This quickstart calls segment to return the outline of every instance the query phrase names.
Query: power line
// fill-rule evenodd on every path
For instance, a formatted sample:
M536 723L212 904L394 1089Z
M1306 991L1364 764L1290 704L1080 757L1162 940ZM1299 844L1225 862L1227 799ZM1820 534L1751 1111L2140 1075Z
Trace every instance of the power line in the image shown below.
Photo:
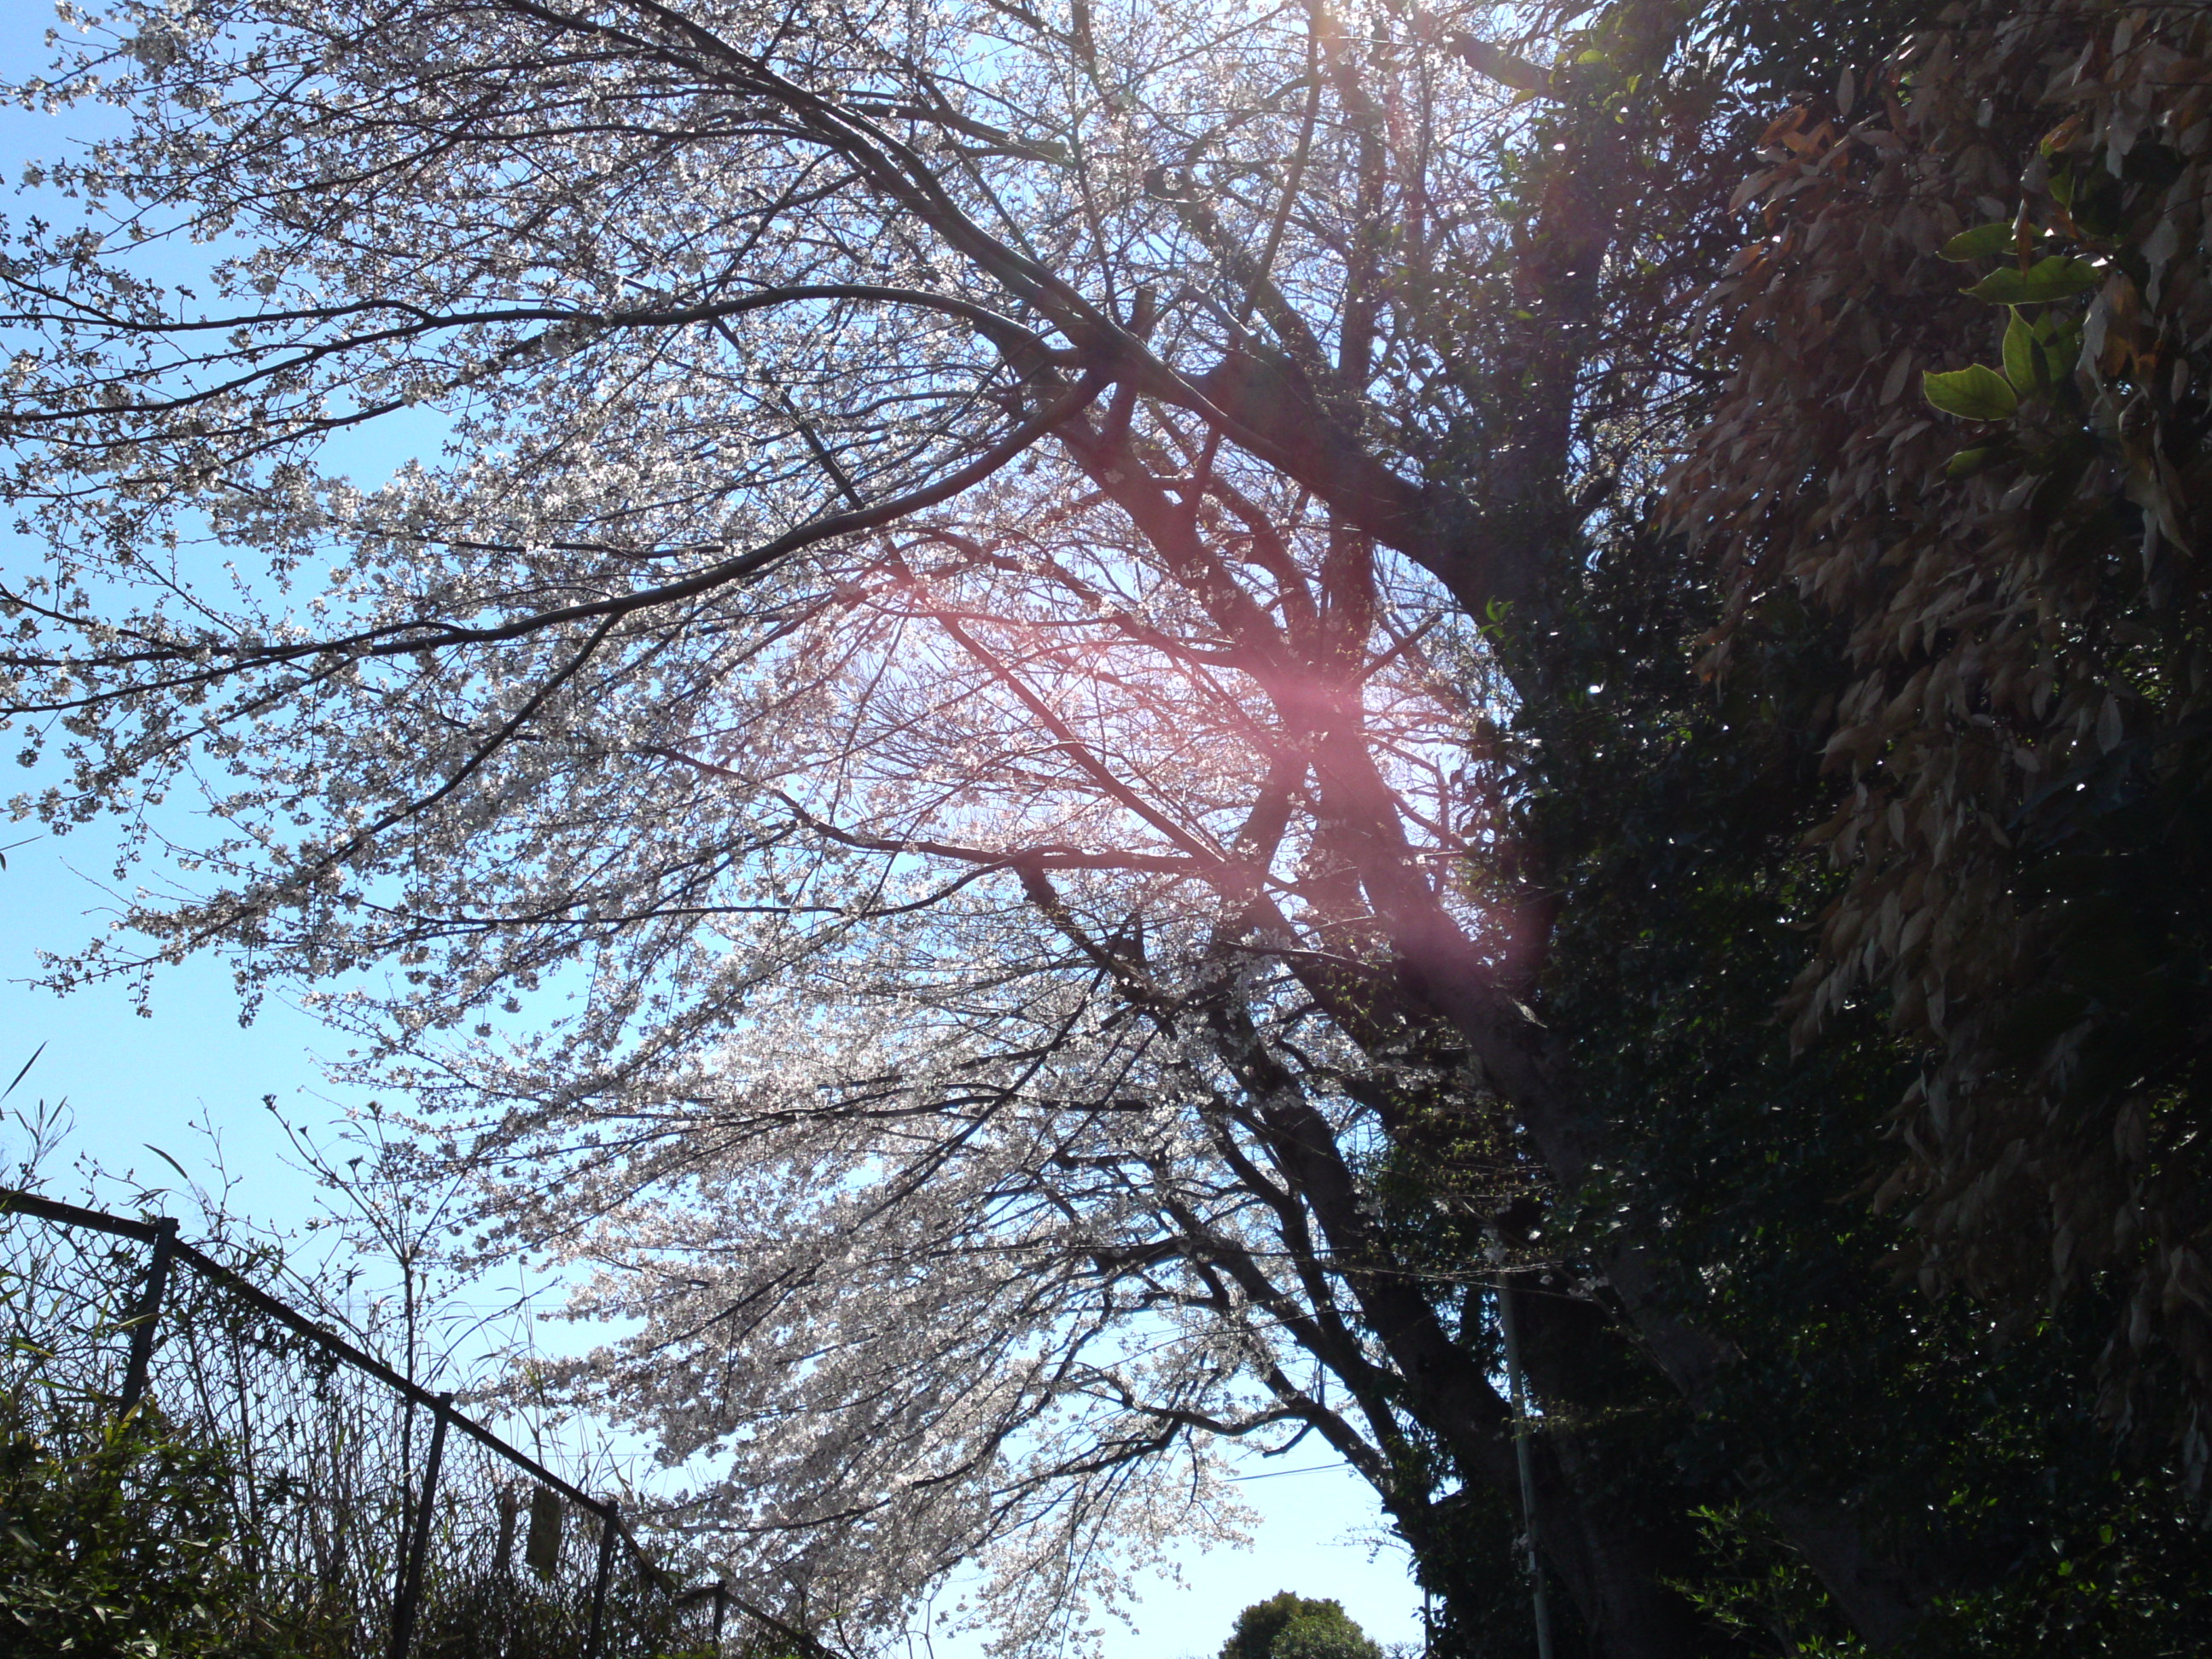
M1353 1467L1348 1461L1340 1461L1334 1463L1295 1469L1273 1471L1255 1474L1229 1477L1233 1483L1243 1483Z

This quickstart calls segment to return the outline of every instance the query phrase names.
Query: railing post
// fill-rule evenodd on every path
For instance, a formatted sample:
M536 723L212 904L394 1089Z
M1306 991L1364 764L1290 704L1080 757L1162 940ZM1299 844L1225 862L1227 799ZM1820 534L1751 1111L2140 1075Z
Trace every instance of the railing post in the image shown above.
M131 1345L121 1396L121 1407L126 1413L139 1403L148 1386L155 1339L175 1250L178 1224L174 1218L163 1218L156 1222L152 1252L138 1304L127 1322L131 1334Z
M434 1425L419 1496L408 1533L396 1588L389 1659L406 1659L411 1643L421 1594L447 1425L451 1393L440 1394L434 1407Z
M601 1507L602 1525L594 1585L592 1592L585 1659L600 1659L604 1642L605 1603L612 1571L615 1545L618 1531L618 1506L613 1499L605 1500Z

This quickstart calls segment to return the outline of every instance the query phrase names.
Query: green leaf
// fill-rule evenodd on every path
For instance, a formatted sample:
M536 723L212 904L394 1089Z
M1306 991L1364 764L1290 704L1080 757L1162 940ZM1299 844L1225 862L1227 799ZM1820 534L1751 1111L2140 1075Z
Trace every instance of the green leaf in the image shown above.
M2105 276L2101 268L2089 260L2054 254L2039 260L2026 271L2008 267L1994 271L1963 291L1968 295L1995 303L2018 304L2042 303L2069 297L2101 285Z
M141 1143L161 1158L189 1182L191 1177L182 1165L171 1155L150 1143Z
M2016 411L2018 399L2014 389L2002 374L1987 366L1977 365L1952 373L1923 372L1923 393L1928 402L1941 411L1974 420L1990 421L2007 419Z
M1984 446L1960 451L1953 455L1947 463L1945 471L1947 477L1958 478L1970 476L1985 468L1996 451L1994 447Z
M2016 307L2013 308L2002 342L2002 356L2004 373L2014 388L2024 395L2047 389L2051 377L2035 331Z
M1940 251L1940 258L1954 262L1966 262L2002 254L2014 244L2015 226L2008 222L1992 222L1963 232L1950 239Z

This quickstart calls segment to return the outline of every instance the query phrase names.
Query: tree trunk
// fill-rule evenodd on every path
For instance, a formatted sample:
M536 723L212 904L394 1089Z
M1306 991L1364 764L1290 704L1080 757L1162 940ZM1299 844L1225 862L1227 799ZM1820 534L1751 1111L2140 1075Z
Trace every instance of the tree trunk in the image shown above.
M1480 1477L1518 1510L1521 1493L1512 1413L1480 1364L1445 1330L1426 1294L1392 1267L1390 1254L1376 1238L1334 1134L1287 1078L1267 1075L1273 1063L1255 1048L1244 1051L1258 1085L1278 1164L1292 1173L1360 1302L1362 1314L1403 1381L1402 1406L1448 1443L1462 1473ZM1546 1434L1535 1441L1534 1531L1540 1554L1567 1590L1601 1659L1705 1659L1709 1633L1680 1596L1664 1584L1671 1563L1646 1520L1620 1498L1620 1484L1605 1480L1603 1448L1571 1434ZM1370 1274L1350 1264L1372 1261L1383 1269ZM1601 1326L1592 1326L1588 1335L1615 1341Z

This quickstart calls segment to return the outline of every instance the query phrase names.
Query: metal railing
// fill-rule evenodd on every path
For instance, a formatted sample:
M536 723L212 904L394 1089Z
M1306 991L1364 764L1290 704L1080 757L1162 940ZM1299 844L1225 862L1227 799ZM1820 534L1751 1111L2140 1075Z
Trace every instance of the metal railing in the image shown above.
M45 1391L126 1413L157 1408L167 1432L224 1454L249 1570L272 1596L349 1631L343 1646L359 1659L419 1659L484 1651L487 1621L527 1626L527 1638L493 1643L495 1650L569 1659L633 1659L672 1652L721 1654L733 1609L754 1635L820 1659L828 1650L718 1580L686 1587L653 1560L611 1499L580 1489L473 1419L179 1237L174 1219L135 1220L0 1188L0 1274L13 1290L0 1304L0 1340L20 1373L28 1354ZM88 1236L144 1246L143 1261L117 1244L95 1245ZM21 1375L0 1378L0 1386L28 1387Z

